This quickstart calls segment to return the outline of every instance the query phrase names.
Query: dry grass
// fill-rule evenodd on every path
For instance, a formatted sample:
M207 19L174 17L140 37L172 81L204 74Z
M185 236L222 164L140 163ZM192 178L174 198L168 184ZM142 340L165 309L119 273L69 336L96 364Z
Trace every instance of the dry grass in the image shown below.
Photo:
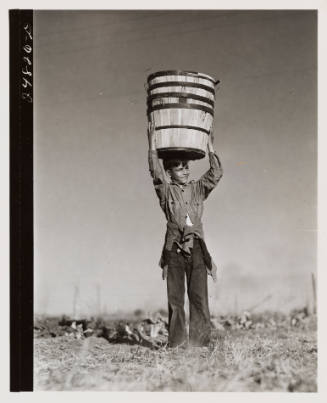
M316 392L317 351L315 318L304 328L287 326L257 329L237 329L214 331L212 344L208 348L170 349L162 348L158 350L152 350L144 347L121 344L111 344L103 338L90 337L82 340L77 340L69 336L35 339L35 390L97 390L120 391L234 391L242 392L249 391L281 391Z

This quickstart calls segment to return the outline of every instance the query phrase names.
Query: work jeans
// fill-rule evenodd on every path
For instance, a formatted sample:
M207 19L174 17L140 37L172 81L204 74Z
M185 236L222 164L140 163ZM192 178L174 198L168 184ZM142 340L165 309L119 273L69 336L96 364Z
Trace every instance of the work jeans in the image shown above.
M169 334L168 343L170 347L175 347L187 341L187 335L185 319L184 301L185 291L185 276L186 274L187 293L189 300L190 317L189 324L189 344L193 346L204 346L209 344L211 331L208 301L207 270L204 263L202 249L198 240L194 238L194 245L192 251L191 257L187 257L182 254L177 252L177 246L175 243L172 250L169 254L168 263L167 288L168 298L168 318Z

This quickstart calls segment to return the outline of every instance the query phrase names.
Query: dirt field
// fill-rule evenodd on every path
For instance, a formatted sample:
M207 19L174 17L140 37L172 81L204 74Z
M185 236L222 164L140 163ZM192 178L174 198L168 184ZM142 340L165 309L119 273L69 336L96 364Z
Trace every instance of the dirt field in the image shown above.
M317 360L316 318L311 316L304 323L286 322L269 326L254 326L248 329L236 328L226 328L214 329L211 346L205 348L171 349L164 347L153 349L137 345L113 344L104 338L92 336L87 338L77 339L69 335L35 338L35 353L34 390L95 390L118 391L223 391L238 392L253 391L316 392Z

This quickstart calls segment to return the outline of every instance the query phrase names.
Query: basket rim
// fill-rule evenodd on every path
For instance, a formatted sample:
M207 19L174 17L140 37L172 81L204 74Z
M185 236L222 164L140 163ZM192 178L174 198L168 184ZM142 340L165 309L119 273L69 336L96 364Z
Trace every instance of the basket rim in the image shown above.
M218 81L220 80L217 80L211 76L204 73L194 72L196 71L180 70L163 70L161 71L155 72L149 75L147 79L148 83L153 79L159 77L163 76L176 75L186 76L200 78L205 79L212 82L215 86L217 82Z
M206 154L206 152L202 150L197 148L187 147L161 147L163 148L158 147L157 150L158 153L158 157L162 159L166 159L167 158L165 154L171 155L174 154L178 153L182 153L187 160L195 160L204 158Z

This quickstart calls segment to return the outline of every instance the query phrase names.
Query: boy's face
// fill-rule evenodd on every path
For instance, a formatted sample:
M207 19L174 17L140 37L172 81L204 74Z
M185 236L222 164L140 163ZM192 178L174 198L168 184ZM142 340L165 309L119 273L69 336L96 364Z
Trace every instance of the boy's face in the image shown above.
M170 168L168 171L172 180L176 183L183 185L187 184L189 175L189 162L187 161L183 161L176 167Z

